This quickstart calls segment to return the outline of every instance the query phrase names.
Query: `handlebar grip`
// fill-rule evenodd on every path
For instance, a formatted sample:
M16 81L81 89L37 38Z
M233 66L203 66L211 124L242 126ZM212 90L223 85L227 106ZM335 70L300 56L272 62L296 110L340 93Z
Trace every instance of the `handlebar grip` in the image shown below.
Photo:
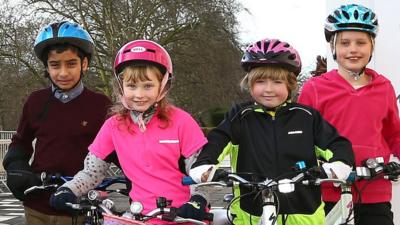
M188 176L184 176L182 179L182 185L186 186L190 185L197 184L192 178L193 177Z
M213 221L214 214L212 213L206 212L204 216L204 220L211 221Z

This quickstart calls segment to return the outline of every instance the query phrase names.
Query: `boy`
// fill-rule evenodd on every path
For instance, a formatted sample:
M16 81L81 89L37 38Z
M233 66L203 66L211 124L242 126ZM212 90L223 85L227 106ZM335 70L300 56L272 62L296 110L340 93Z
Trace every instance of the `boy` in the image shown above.
M25 209L26 223L31 225L40 224L71 224L71 217L57 212L49 206L49 198L51 193L47 191L38 192L25 196L23 192L29 187L42 184L37 175L43 172L50 174L59 173L64 176L72 176L83 168L84 159L88 151L87 148L94 138L106 118L107 110L111 103L105 95L93 92L83 86L82 79L83 75L87 70L94 51L94 43L88 32L79 25L72 22L65 21L58 23L54 23L45 27L39 32L34 45L35 54L43 63L45 67L45 76L52 82L50 87L33 92L28 98L24 105L22 114L17 131L13 138L3 162L4 167L7 172L7 185L15 197L23 202ZM35 146L33 149L32 142L36 138ZM29 163L31 156L34 160Z
M304 161L308 167L318 166L318 158L327 162L322 165L329 178L346 179L351 171L351 166L354 161L350 142L338 134L335 128L325 121L317 111L305 106L291 102L291 97L297 86L296 78L301 70L301 62L299 54L289 43L276 39L264 39L254 43L247 48L242 58L241 65L247 73L241 83L242 89L249 91L252 100L232 107L218 127L211 131L207 136L208 142L204 147L190 171L190 175L196 182L204 182L209 177L209 170L226 154L231 154L232 171L242 174L252 174L244 178L258 182L267 178L272 179L291 173L296 162ZM285 195L278 193L279 206L278 217L278 224L295 225L323 225L325 220L320 188L316 187L298 185L295 192ZM234 216L233 224L245 225L258 224L262 210L262 203L261 196L245 186L234 186L234 196L241 196L238 201L232 203L231 212Z

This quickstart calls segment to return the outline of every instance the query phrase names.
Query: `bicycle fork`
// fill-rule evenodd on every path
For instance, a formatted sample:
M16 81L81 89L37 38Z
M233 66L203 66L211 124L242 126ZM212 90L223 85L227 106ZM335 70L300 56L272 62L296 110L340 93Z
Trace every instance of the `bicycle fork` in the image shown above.
M341 197L339 201L335 205L326 217L326 225L340 225L344 224L349 225L354 225L354 218L353 201L352 197L351 186L350 185L342 184L341 187Z

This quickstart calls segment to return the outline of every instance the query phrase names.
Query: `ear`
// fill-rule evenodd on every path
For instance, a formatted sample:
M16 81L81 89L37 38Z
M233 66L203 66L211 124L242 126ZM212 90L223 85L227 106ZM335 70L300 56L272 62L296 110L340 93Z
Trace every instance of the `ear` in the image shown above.
M82 71L85 72L88 70L88 66L89 62L88 64L88 58L86 57L85 56L82 62Z

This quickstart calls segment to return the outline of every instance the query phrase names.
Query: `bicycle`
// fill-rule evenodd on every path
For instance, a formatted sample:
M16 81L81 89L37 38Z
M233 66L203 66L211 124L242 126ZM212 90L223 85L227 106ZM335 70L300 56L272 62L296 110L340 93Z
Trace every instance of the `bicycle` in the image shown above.
M214 185L226 187L232 187L233 183L237 182L240 184L258 188L262 191L263 201L263 212L261 218L260 224L267 225L272 225L276 223L277 219L277 211L279 214L279 202L273 201L277 191L284 193L290 193L294 191L294 184L299 183L306 185L319 185L326 182L339 184L341 189L341 197L339 201L329 213L326 217L326 225L353 224L354 215L353 204L353 198L351 190L352 185L356 180L365 179L372 180L381 177L392 180L397 180L400 173L400 165L395 162L391 162L387 164L383 164L383 158L367 159L364 167L358 167L352 172L347 180L328 178L320 178L322 174L322 168L318 167L314 167L306 170L303 162L296 163L299 173L291 179L284 179L278 181L267 179L265 181L256 183L247 181L236 174L227 173L225 180L230 180L234 182L220 182L222 181L201 183L195 185L204 186ZM226 211L226 219L229 221L218 221L218 224L223 224L232 223L229 211L229 208L233 201L241 197L239 196L232 200ZM185 177L182 182L185 185L196 184L190 177ZM222 170L218 172L226 173Z
M362 167L356 167L356 170L351 173L349 177L346 181L342 180L338 180L333 183L340 183L341 195L340 199L326 216L326 225L339 225L343 224L352 225L354 224L354 206L352 190L351 188L356 180L367 180L371 182L376 179L382 178L387 179L393 181L397 181L400 174L400 164L394 162L390 162L386 164L381 156L376 158L370 158L364 161ZM328 179L321 179L319 178L314 181L312 181L315 185L319 185L325 182L329 182ZM357 199L355 203L359 203L362 190L356 190L360 193L358 195L359 199Z
M43 172L37 175L43 183L41 185L33 186L25 190L24 193L26 195L33 193L31 192L46 190L50 191L55 190L64 183L74 178L71 176L62 176L59 174L47 174ZM114 184L127 184L129 181L124 177L109 177L111 178L106 178L93 190L88 192L88 199L95 201L102 197L95 195L104 192L110 193L114 192L122 194L128 197L129 191L126 189L116 189L108 190L109 187ZM76 223L76 219L81 211L85 216L85 225L100 224L99 221L100 216L94 214L98 211L96 207L86 205L86 207L82 207L76 210L76 213L71 217L73 225Z
M129 211L121 212L116 211L113 207L114 205L113 201L109 198L108 194L116 191L106 191L90 190L87 196L84 200L77 204L67 203L66 204L73 209L87 211L85 225L97 225L101 224L108 225L150 225L152 224L151 220L156 218L165 221L177 223L191 223L199 225L206 225L205 222L189 218L184 218L177 216L178 208L170 207L171 201L163 197L157 198L156 202L157 208L146 214L142 214L143 206L140 202L132 202ZM206 213L206 220L212 221L213 215L210 213Z
M321 172L319 167L317 167L306 170L303 168L304 162L298 162L296 165L296 171L292 173L296 174L293 178L289 179L289 178L277 180L275 179L266 179L260 182L249 181L237 174L233 173L229 173L224 170L219 169L214 173L218 174L217 177L225 177L220 181L214 181L196 184L191 177L184 177L182 181L182 185L190 185L194 184L199 187L204 186L210 186L233 187L233 185L243 185L252 189L261 194L263 203L260 224L265 225L275 225L277 222L279 210L279 200L277 196L277 192L284 193L292 193L295 189L295 184L299 183L309 177L314 177ZM233 198L225 211L227 221L214 221L220 224L233 224L230 212L230 208L233 203L238 200L241 196Z

